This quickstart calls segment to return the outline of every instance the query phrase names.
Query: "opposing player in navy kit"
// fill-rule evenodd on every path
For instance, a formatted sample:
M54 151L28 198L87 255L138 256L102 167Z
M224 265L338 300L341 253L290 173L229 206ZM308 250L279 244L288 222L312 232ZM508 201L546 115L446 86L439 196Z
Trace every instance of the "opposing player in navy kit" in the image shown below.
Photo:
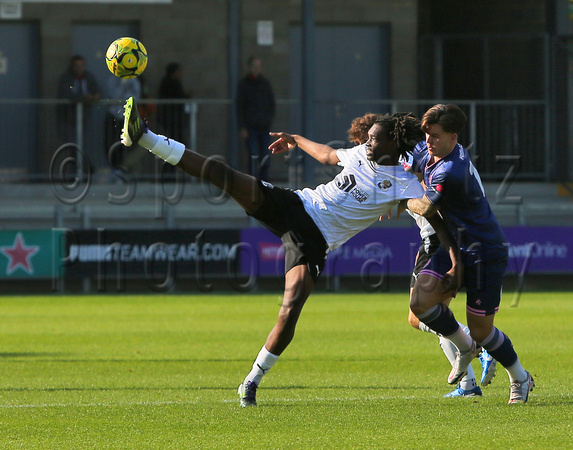
M421 244L415 258L415 265L412 273L410 287L412 292L419 274L439 247L440 242L434 230L427 219L409 210L405 210L412 216L420 230ZM467 373L460 380L454 390L443 396L447 398L454 398L482 396L482 390L477 384L475 375L471 362L467 368ZM457 349L453 343L436 332L420 321L410 309L408 316L408 322L412 327L421 331L438 335L440 348L452 366L455 362ZM482 348L478 358L482 368L480 382L483 387L490 385L497 372L497 361ZM411 170L414 158L410 156L408 160L401 160L405 170ZM460 326L465 333L469 335L469 328L459 321ZM445 305L449 306L451 299L443 301Z
M130 98L126 103L122 141L127 147L136 143L191 175L208 181L226 192L250 215L262 223L283 241L285 252L285 290L277 321L238 392L242 406L256 406L256 392L262 378L272 367L293 338L297 322L304 305L324 267L327 254L367 227L404 199L423 196L423 190L416 176L406 172L398 162L400 156L412 151L413 146L422 137L419 120L408 114L400 113L382 116L369 130L367 144L344 150L334 150L318 144L312 146L296 135L282 134L270 147L273 153L288 151L296 145L323 164L341 164L344 168L333 180L314 189L291 190L273 186L250 175L236 171L219 160L205 157L166 137L154 134L139 117L134 101ZM460 267L455 243L442 222L436 219L432 224L446 247L450 250L453 266L442 284L442 289L452 289Z
M508 261L508 250L504 234L488 203L479 175L472 163L468 153L456 140L467 122L466 116L460 108L454 105L436 105L428 110L423 117L422 126L427 138L415 147L413 172L421 175L426 188L423 198L405 200L401 203L412 211L425 217L432 217L438 210L458 242L464 266L463 280L467 293L467 321L471 336L464 333L451 311L443 302L449 294L444 294L439 287L439 281L449 268L448 254L440 247L421 271L413 289L410 307L414 314L426 325L454 343L458 350L448 381L454 385L465 375L468 365L477 354L479 345L484 348L508 371L510 382L510 404L527 402L529 393L534 386L534 380L522 366L508 336L494 326L494 318L499 309L502 283Z
M419 273L439 246L440 242L437 235L427 219L408 210L407 211L414 219L420 230L421 244L417 254L411 280L412 289ZM349 141L357 145L364 144L368 138L368 132L379 116L369 113L354 119L348 132ZM467 373L460 381L454 390L443 396L449 398L460 398L481 396L482 392L477 383L471 362L467 369ZM482 368L482 372L480 381L482 386L489 386L496 373L496 362L483 348L479 358ZM453 343L438 334L439 344L446 357L451 364L455 363L457 349ZM410 310L408 316L409 324L416 329L428 333L437 334L418 319ZM413 157L409 153L407 158L401 157L399 162L403 165L404 170L409 170L413 163ZM465 324L459 323L465 333L469 333L469 329ZM305 145L320 145L307 140ZM273 133L274 137L280 137L280 134ZM449 306L449 299L445 304ZM304 139L299 136L299 140Z

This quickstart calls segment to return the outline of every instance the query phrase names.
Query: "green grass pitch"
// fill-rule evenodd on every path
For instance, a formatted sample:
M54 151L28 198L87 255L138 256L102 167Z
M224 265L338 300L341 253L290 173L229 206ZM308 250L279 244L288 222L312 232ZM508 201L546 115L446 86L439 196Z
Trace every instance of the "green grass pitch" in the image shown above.
M236 391L274 323L280 298L278 293L246 295L68 296L0 297L0 448L31 448L109 448L445 448L570 448L573 442L573 304L571 292L523 293L518 308L510 308L512 294L506 294L495 324L510 336L525 367L533 374L537 385L526 405L508 406L509 384L507 375L501 367L492 385L484 389L483 399L443 399L452 388L445 381L450 368L433 335L416 331L407 324L407 293L319 293L311 296L302 315L295 339L263 382L258 392L258 408L239 408ZM465 297L461 293L451 305L459 320L463 319ZM473 364L479 377L480 369L476 359Z

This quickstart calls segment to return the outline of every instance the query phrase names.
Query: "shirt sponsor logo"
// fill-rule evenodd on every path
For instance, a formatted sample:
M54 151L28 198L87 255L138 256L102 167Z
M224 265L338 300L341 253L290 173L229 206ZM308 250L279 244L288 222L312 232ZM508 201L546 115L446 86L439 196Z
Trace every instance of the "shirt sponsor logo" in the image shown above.
M337 187L342 190L346 192L350 192L356 185L356 180L354 174L349 174L351 175L346 175L342 177L342 180L337 181Z
M341 177L337 182L337 187L343 191L348 193L356 200L361 203L367 200L370 195L357 185L356 178L354 174L349 174Z
M369 196L364 190L359 187L356 187L350 194L359 202L361 203L367 200Z

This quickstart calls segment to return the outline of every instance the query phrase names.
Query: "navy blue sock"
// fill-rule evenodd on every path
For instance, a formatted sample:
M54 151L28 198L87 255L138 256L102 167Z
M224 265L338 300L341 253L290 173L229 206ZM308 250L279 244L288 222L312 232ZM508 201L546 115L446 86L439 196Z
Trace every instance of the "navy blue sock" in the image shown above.
M511 367L517 361L518 357L514 349L511 341L507 335L494 327L492 333L481 343L478 344L486 349L490 355L494 358L504 367Z
M444 336L449 336L457 332L459 328L459 325L450 309L440 303L417 316L420 321L436 332Z

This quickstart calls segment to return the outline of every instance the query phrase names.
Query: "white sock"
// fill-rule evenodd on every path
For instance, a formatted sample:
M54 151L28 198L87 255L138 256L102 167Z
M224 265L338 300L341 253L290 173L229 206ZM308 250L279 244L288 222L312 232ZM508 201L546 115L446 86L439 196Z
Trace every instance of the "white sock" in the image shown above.
M466 376L460 381L460 385L462 389L467 390L471 390L477 386L475 375L471 362L467 367L468 372ZM470 331L468 326L458 322L463 331L470 337Z
M440 336L439 339L439 343L441 348L451 365L453 365L456 357L457 347L449 340ZM475 373L471 364L469 364L467 369L468 373L464 376L460 382L460 387L465 390L470 390L477 386L477 383L475 377ZM465 333L469 335L469 328L465 325L458 322L460 326Z
M452 366L456 357L457 347L448 339L441 336L421 321L419 324L419 329L424 332L432 333L438 335L439 339L439 342L441 349ZM460 380L460 387L465 390L470 390L477 386L475 375L472 365L468 364L467 374ZM465 325L459 322L458 323L466 335L469 335L469 328Z
M521 383L527 380L527 374L520 362L518 358L516 362L510 367L505 368L509 376L511 383L517 382Z
M438 333L437 333L425 324L424 323L420 321L418 327L421 331L438 335Z
M278 360L279 356L271 353L263 346L253 364L251 372L247 376L244 381L246 383L250 381L255 383L259 385L262 378L273 366L276 362Z
M185 151L185 145L179 142L161 135L157 135L150 130L146 130L138 142L138 144L169 163L175 165L180 161Z
M160 137L151 131L151 130L147 129L142 135L139 141L138 140L138 145L139 145L149 150L154 147L156 143L159 138Z
M455 358L455 354L457 350L456 346L450 341L447 339L439 336L439 343L441 348L451 365L453 365ZM477 386L475 375L473 368L470 363L468 366L468 372L466 376L464 376L460 382L460 387L465 390L470 390Z
M468 351L472 348L473 340L469 335L464 332L464 325L460 325L457 331L451 335L445 337L454 343L454 345L462 352Z

